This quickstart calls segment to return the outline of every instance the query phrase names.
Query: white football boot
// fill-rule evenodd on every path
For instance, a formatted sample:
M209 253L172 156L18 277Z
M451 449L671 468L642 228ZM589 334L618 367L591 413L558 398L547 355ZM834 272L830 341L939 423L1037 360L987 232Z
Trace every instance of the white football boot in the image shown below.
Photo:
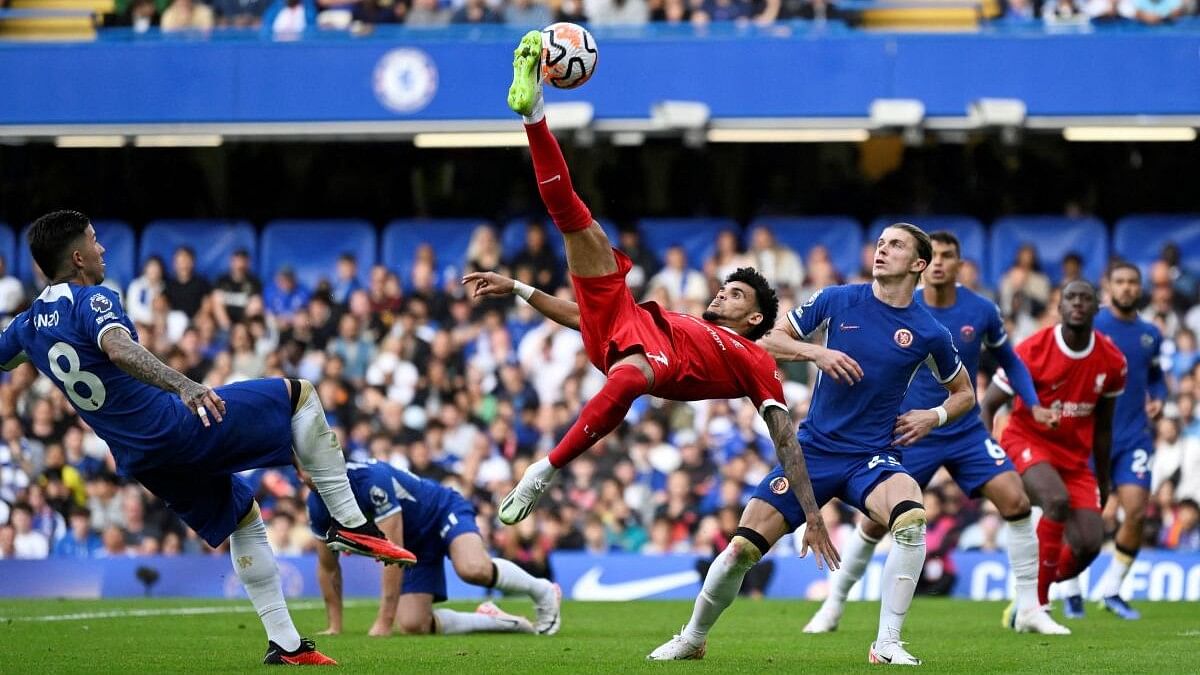
M1048 607L1039 606L1019 611L1015 617L1014 629L1020 633L1033 633L1051 635L1071 635L1071 630L1055 621L1049 614Z
M544 458L529 466L516 486L502 501L499 510L499 518L505 525L513 525L525 519L529 515L544 492L548 489L553 478L557 475L558 471L550 462L548 458Z
M475 613L491 617L508 626L511 632L528 633L536 633L533 624L526 618L522 616L506 613L491 601L487 601L479 605Z
M870 649L868 659L870 664L920 666L922 661L905 650L902 642L873 642Z
M561 627L561 608L562 594L560 586L556 583L548 582L549 590L545 591L535 602L536 617L535 622L535 628L540 635L552 635L557 633Z
M843 605L828 599L821 605L818 611L803 628L803 633L810 634L815 634L832 632L837 630L843 610Z
M646 658L653 661L692 660L702 660L706 652L706 641L696 645L690 642L681 635L685 629L681 628L681 634L674 635L671 640L661 645L650 653Z

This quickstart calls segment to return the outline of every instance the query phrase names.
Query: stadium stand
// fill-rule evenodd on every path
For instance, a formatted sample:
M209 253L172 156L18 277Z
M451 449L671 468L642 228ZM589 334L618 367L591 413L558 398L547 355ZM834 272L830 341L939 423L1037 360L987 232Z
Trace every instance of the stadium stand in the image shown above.
M496 549L526 562L549 550L711 552L747 498L748 490L773 461L770 443L753 424L754 413L739 401L685 405L656 402L635 406L624 427L579 462L548 496L546 507L519 529L493 529L494 503L531 458L549 449L597 386L598 372L584 364L577 334L551 330L516 300L472 305L452 278L419 296L388 296L386 278L400 276L422 243L432 244L440 263L460 269L479 219L393 221L380 231L384 277L370 273L376 254L376 228L363 221L273 221L258 233L258 246L245 222L220 225L222 251L257 247L264 276L292 264L306 284L331 275L337 255L352 250L358 257L364 288L327 313L324 300L310 300L302 323L283 323L251 302L242 321L223 333L203 312L179 328L160 306L152 321L138 326L143 342L170 363L212 386L254 375L309 377L315 381L352 458L376 457L455 487L478 504L485 535ZM46 538L50 555L83 557L212 552L141 488L116 477L103 443L79 423L56 390L15 374L0 378L0 412L7 421L0 436L0 515L19 502L32 504L36 532ZM1192 451L1200 441L1194 401L1198 374L1195 340L1182 315L1197 302L1194 289L1179 310L1149 305L1144 315L1165 330L1172 399L1161 425L1146 545L1185 551L1197 537L1178 529L1182 500L1200 498L1200 455ZM1034 234L1048 266L1067 250L1081 250L1088 264L1086 275L1097 280L1108 253L1108 231L1100 221L1045 218L1000 219L990 230L1000 260L1010 259L1019 242ZM272 544L283 553L311 550L301 499L305 490L287 469L256 471L250 476L271 528ZM167 252L191 226L196 242L207 242L212 222L154 221L142 230L139 243L132 228L117 222L96 223L112 271L131 277L134 253ZM952 485L935 479L936 493L962 535L960 548L985 551L1000 548L996 513L956 492ZM772 218L753 222L770 224L782 242L806 245L796 232L807 231L849 265L859 253L863 232L857 221ZM1195 261L1195 220L1183 217L1167 230L1161 217L1129 216L1114 228L1117 252L1141 232L1148 241L1127 250L1148 259L1167 242L1179 243ZM722 228L742 229L733 220L667 220L673 236L688 235L696 270L705 267L704 251ZM988 238L980 223L966 218L909 217L929 229L956 228L971 252ZM795 411L804 411L811 370L789 371L788 398ZM64 544L72 517L89 518L90 545ZM825 510L838 538L847 536L852 515L833 505ZM645 220L640 224L659 251L674 240L654 229L665 221ZM1049 304L1032 320L1041 326L1057 320ZM506 233L502 253L507 260L520 237ZM0 227L0 251L15 244L10 231ZM784 293L784 303L795 302L799 288ZM170 337L173 329L189 331L189 338ZM27 276L27 293L38 291ZM1156 292L1148 278L1147 299Z
M252 269L256 265L258 236L252 224L244 221L196 220L157 220L149 223L141 233L138 260L139 270L149 256L156 255L169 265L171 257L178 248L187 246L196 253L196 270L213 281L227 270L229 256L236 251L243 250L249 253Z

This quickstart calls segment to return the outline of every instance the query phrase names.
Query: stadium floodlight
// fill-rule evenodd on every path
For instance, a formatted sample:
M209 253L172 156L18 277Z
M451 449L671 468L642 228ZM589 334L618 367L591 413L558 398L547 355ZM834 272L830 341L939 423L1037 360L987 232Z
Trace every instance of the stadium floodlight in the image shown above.
M524 131L499 132L440 132L418 133L412 138L416 148L477 148L526 146L528 142Z
M668 100L655 103L651 109L651 118L655 125L661 128L676 129L700 129L707 125L711 115L709 106L703 102L689 101Z
M925 116L925 107L923 102L917 99L875 99L871 104L869 114L871 124L876 127L896 127L907 128L920 126Z
M1068 126L1063 129L1064 140L1075 142L1191 142L1197 139L1197 131L1193 127L1119 126Z
M712 128L707 131L707 141L713 143L851 143L867 141L870 136L869 130L862 128L753 128L748 129L726 128Z
M75 134L77 135L60 135L55 138L55 146L59 148L119 148L124 146L126 141L125 136L119 135Z
M1018 127L1023 126L1027 113L1027 108L1024 100L1012 98L983 98L971 102L967 108L968 119L976 126L985 127Z
M223 142L223 137L219 134L148 134L134 136L134 146L141 148L199 147L219 147Z
M547 121L552 130L576 130L588 127L594 118L594 106L588 102L562 102L560 103L546 103L544 107Z

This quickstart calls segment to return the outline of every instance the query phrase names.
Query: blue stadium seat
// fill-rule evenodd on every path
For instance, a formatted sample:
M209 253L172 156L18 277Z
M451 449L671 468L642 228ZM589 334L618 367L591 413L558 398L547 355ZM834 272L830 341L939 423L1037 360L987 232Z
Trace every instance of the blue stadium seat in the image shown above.
M1085 278L1095 281L1100 280L1108 263L1108 232L1103 222L1094 218L1070 218L1062 216L1013 216L999 219L991 227L991 258L987 283L997 288L1004 274L1013 264L1016 253L1022 244L1029 243L1036 248L1042 270L1057 284L1061 277L1061 262L1064 255L1074 251L1083 257Z
M760 226L766 226L772 231L779 242L792 248L804 260L815 245L825 246L838 273L845 277L853 274L858 270L863 239L862 227L857 220L844 216L804 216L800 217L760 217L752 222L746 231L745 244L749 246L753 230Z
M740 236L742 229L735 220L724 218L647 218L639 221L638 226L642 241L658 258L660 262L664 260L665 252L674 245L682 246L687 256L689 266L695 269L702 269L705 262L714 252L717 235L724 230L729 230Z
M488 221L481 219L398 219L390 222L384 229L381 250L381 262L397 274L405 288L409 287L415 251L421 245L427 243L433 245L437 262L438 283L442 283L447 274L457 275L463 271L467 251L473 231L481 225L492 225Z
M245 249L250 253L251 269L256 269L257 239L255 229L250 223L242 221L207 220L157 220L148 224L141 234L138 259L139 271L151 255L158 255L164 262L169 275L171 269L173 253L181 246L188 246L195 252L197 271L212 283L228 270L229 257L238 249Z
M259 273L265 285L270 285L277 271L282 267L291 266L295 271L298 281L312 290L322 278L332 280L336 271L336 261L342 253L351 253L358 259L360 280L365 286L371 268L377 259L377 245L375 229L368 221L355 219L340 220L278 220L268 223L263 230L259 252Z
M136 247L136 237L132 228L122 221L92 220L99 241L105 248L106 277L116 282L123 289L138 275L135 267ZM20 262L18 273L20 279L27 284L34 284L34 263L27 243L30 224L22 230L18 246L20 252L17 257Z
M960 241L963 259L974 261L983 276L989 271L988 263L986 229L976 218L963 215L901 215L899 216L886 216L876 219L871 225L872 237L887 226L897 222L907 222L917 225L928 233L943 230L953 233Z
M16 275L19 273L19 263L15 255L17 247L16 237L11 227L7 223L0 222L0 256L2 256L6 267L7 274Z
M505 227L501 237L501 241L505 259L507 260L522 250L525 244L525 235L530 219L526 218L511 219ZM543 221L547 230L547 243L560 259L565 260L565 239L556 229L553 223L548 218ZM619 247L619 230L612 222L605 220L597 220L614 246Z
M1158 258L1164 245L1173 241L1180 249L1182 265L1194 274L1200 274L1200 214L1161 215L1157 214L1127 216L1116 223L1113 235L1113 254L1138 265L1146 275L1150 264Z

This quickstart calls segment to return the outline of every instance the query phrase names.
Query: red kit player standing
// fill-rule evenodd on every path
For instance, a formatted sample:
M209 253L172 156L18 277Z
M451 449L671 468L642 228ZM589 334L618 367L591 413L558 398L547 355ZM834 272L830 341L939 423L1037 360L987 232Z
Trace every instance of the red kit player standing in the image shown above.
M1074 578L1092 562L1102 546L1104 529L1101 512L1110 484L1110 455L1115 401L1125 387L1126 362L1122 353L1110 339L1092 328L1099 307L1095 288L1087 281L1073 281L1063 288L1059 310L1063 323L1038 331L1015 348L1032 375L1041 404L1060 412L1060 423L1051 430L1034 422L1029 406L1017 399L1008 426L999 440L1023 478L1030 496L1044 511L1038 529L1040 567L1038 582L1039 602L1047 604L1050 584ZM982 404L983 418L989 429L996 411L1014 397L1002 374L993 379ZM1093 456L1095 471L1088 464Z

